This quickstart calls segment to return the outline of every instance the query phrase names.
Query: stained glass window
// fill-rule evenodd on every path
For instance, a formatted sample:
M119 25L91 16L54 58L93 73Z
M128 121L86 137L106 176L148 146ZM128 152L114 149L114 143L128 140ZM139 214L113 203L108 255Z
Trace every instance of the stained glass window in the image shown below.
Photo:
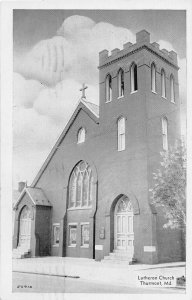
M118 214L120 212L132 211L132 207L131 203L128 198L124 198L120 200L118 204L117 210Z
M89 207L92 205L93 189L93 180L92 171L88 164L86 162L82 161L75 167L75 168L72 173L69 184L69 208L76 207Z
M89 245L89 224L85 224L81 225L81 246L88 247Z
M69 246L75 247L77 243L77 225L69 225Z

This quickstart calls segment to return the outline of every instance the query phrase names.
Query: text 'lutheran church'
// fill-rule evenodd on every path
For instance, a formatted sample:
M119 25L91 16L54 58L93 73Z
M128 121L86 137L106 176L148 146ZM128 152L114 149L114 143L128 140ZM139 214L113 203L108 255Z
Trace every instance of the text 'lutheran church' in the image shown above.
M16 257L26 254L31 257L40 256L62 256L92 258L98 260L107 259L116 260L121 259L149 264L164 262L178 261L183 259L182 234L181 230L164 228L165 219L163 211L150 205L150 194L149 190L153 185L153 173L160 167L160 152L168 150L180 137L180 112L177 55L174 51L160 50L157 43L150 43L150 35L145 29L136 34L136 44L126 43L122 50L114 49L109 57L107 49L99 53L99 91L100 105L98 106L87 101L84 95L86 87L82 89L83 95L72 116L30 187L25 187L15 205L15 217L13 246Z

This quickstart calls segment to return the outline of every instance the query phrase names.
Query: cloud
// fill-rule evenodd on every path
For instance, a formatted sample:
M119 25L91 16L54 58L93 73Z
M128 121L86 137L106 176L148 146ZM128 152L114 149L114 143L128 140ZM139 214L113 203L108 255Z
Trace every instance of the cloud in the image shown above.
M15 54L14 61L14 70L19 73L23 75L26 79L33 79L37 80L43 84L50 85L54 85L63 79L64 65L64 59L67 68L68 55L70 52L70 47L67 42L63 37L56 36L48 40L41 41L33 47L30 51L26 53L21 56L19 54ZM65 54L65 49L67 50Z
M47 88L41 91L36 99L34 103L34 107L35 111L42 115L44 115L48 117L57 123L62 123L67 121L74 110L77 103L80 98L80 92L79 90L81 86L79 82L74 80L68 79L59 83L53 88ZM90 85L86 91L86 96L88 101L94 102L98 105L98 91L96 87Z
M90 30L94 27L95 23L93 20L87 17L76 15L72 15L74 16L69 17L66 19L58 30L57 33L58 35L65 36L69 39L73 38L74 37L76 38L78 35L79 31L84 31L85 35L86 35L88 30Z
M157 42L160 46L161 49L165 49L169 51L173 51L177 52L174 48L171 43L165 40L161 40L157 41Z
M33 103L36 98L44 87L41 83L36 80L26 80L24 77L17 73L14 73L13 76L13 102L14 106L22 106L26 108L31 108L33 105Z
M96 84L98 76L97 65L98 67L98 52L106 48L110 50L117 47L122 48L124 43L128 41L134 42L135 38L134 34L126 28L118 27L108 23L101 22L96 24L94 21L89 18L81 16L71 16L64 21L61 27L58 31L59 35L47 40L41 41L31 49L31 51L21 56L15 55L14 64L14 69L25 77L25 78L38 80L45 84L52 86L61 81L66 79L71 78L77 81L82 80L89 84Z
M32 179L31 174L36 175L34 170L38 170L43 160L50 150L69 119L79 99L81 94L79 90L84 82L88 85L88 89L86 90L87 100L98 104L99 95L98 74L98 52L106 48L110 51L115 48L123 49L123 44L129 41L135 43L135 36L130 30L107 23L102 22L96 23L89 18L81 16L71 16L64 21L61 27L57 30L57 35L49 39L41 41L30 50L21 56L15 54L14 61L14 68L15 72L14 77L14 134L14 180ZM178 58L180 69L179 73L180 89L181 98L185 100L186 96L185 74L186 70L186 60ZM169 42L161 40L159 43L162 48L175 51Z

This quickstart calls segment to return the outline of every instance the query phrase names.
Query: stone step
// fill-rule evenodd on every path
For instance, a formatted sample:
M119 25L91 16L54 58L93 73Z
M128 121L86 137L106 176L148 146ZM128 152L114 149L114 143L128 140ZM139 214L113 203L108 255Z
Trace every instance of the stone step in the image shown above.
M115 253L113 252L108 255L110 256L116 257L119 258L117 257L122 258L120 257L124 258L122 257L128 257L129 258L133 256L134 255L132 255L129 253Z
M12 253L12 257L15 258L25 258L30 257L30 249L29 249L25 247L20 246L18 247L14 249L13 249Z
M129 263L133 260L129 259L131 260L121 260L117 259L119 260L112 259L114 260L110 259L104 259L100 262L103 264L111 264L109 265L113 264L128 265L129 265Z
M129 253L128 250L125 250L115 249L114 248L113 253L124 253L122 254L126 253Z
M124 257L110 256L105 256L104 259L106 260L110 260L115 261L113 260L120 261L132 261L132 257Z

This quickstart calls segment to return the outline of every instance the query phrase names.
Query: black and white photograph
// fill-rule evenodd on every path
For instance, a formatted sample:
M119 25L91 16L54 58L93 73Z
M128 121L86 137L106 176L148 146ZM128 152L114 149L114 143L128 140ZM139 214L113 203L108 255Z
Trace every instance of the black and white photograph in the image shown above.
M72 294L80 298L84 294L103 294L102 298L127 294L168 294L172 297L186 297L187 278L186 274L187 238L186 230L187 168L187 10L174 7L167 9L135 9L125 8L105 9L47 7L39 8L35 6L12 8L12 72L11 124L12 140L11 190L9 202L11 239L9 243L11 255L11 294L17 297L24 294L29 296L46 293L48 300L51 293Z

